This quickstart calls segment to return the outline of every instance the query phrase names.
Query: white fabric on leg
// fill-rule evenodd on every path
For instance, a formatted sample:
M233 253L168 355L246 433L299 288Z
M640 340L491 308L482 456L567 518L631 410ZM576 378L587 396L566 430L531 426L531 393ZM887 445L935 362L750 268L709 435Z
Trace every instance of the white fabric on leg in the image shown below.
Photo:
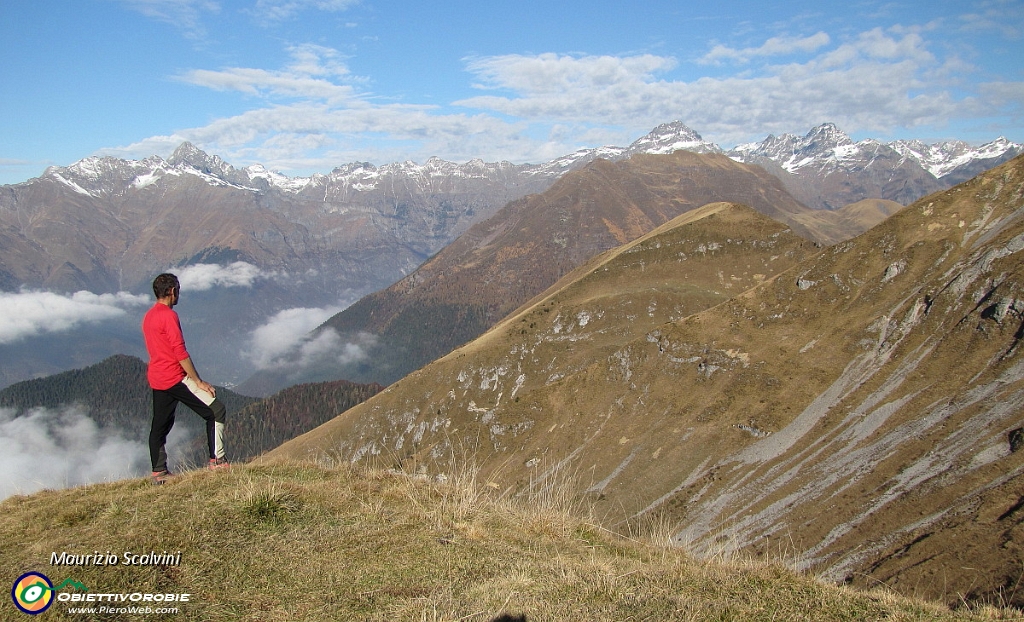
M189 377L185 377L182 381L189 390L208 406L212 404L215 398L214 395L209 392L199 388L196 382Z

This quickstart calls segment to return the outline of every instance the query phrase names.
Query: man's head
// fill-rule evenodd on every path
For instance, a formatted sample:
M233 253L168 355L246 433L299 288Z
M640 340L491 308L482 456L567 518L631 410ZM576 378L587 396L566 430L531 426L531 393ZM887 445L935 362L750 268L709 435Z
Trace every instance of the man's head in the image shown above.
M175 274L165 273L159 275L154 279L153 286L153 290L155 295L158 300L172 299L176 302L180 288L180 284Z

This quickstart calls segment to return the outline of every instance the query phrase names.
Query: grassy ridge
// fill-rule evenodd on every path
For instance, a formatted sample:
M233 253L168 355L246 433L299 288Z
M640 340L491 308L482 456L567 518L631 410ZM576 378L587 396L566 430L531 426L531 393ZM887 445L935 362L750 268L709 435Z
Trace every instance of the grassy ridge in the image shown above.
M144 616L149 620L492 620L503 614L530 620L940 620L1007 619L1014 613L992 609L963 613L882 593L866 593L830 586L769 562L697 561L678 549L655 545L648 539L619 537L594 525L571 500L548 494L510 501L468 475L441 483L387 472L283 463L235 466L224 472L192 471L159 488L136 479L16 497L0 502L0 576L11 582L26 571L40 571L57 583L69 577L88 587L91 593L189 593L192 599L175 614ZM181 552L181 566L51 567L50 554L107 552ZM51 620L119 620L127 616L68 614L66 603L56 602L44 615ZM16 619L20 615L8 599L0 608L0 619Z

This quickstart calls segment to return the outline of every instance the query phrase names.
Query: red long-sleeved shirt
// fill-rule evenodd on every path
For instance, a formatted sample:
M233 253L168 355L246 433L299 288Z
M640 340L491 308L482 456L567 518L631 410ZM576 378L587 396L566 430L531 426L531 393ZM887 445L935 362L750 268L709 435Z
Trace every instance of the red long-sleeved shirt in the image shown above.
M157 302L145 315L142 322L142 330L150 359L146 376L152 389L166 390L180 382L187 375L179 362L190 357L185 345L177 313L167 305Z

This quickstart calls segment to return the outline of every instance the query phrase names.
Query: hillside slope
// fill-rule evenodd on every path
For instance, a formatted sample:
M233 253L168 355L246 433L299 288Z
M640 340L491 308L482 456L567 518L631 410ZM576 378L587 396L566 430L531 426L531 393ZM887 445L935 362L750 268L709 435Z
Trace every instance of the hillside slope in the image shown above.
M1024 486L1021 410L1024 406L1024 367L1018 345L1024 331L1024 158L1018 158L957 187L921 200L855 239L824 249L783 271L765 272L775 256L747 263L729 246L781 243L770 229L754 240L732 233L734 225L713 228L717 250L731 257L719 276L729 300L696 312L660 315L664 300L638 314L637 306L663 288L680 292L690 283L686 272L667 278L651 265L699 257L689 221L656 233L626 249L660 247L661 252L631 264L629 251L603 257L475 340L323 426L284 445L270 455L304 457L327 455L442 470L450 453L472 452L486 476L516 491L569 464L584 476L609 526L653 513L676 526L677 539L697 551L741 550L764 555L783 548L799 558L802 567L834 580L862 585L882 582L898 590L952 602L975 599L1024 603L1020 582ZM643 295L604 299L604 274L617 274ZM675 235L679 251L662 236Z
M679 551L613 535L548 499L516 501L486 496L471 479L440 483L383 472L286 464L263 467L240 466L226 471L188 473L158 488L140 479L14 498L0 503L0 575L13 582L28 571L47 575L57 593L41 620L110 620L143 619L230 622L238 620L323 622L340 620L395 621L451 620L508 621L736 620L759 621L804 619L813 610L815 620L963 621L1009 619L1013 612L990 609L953 613L938 606L881 592L866 593L827 585L768 562L698 562ZM109 553L118 559L118 565L51 565L53 553L81 557ZM137 555L170 553L174 564L127 565L124 551ZM30 620L6 598L0 613L5 620ZM156 593L160 602L141 600ZM89 607L93 613L69 611Z

